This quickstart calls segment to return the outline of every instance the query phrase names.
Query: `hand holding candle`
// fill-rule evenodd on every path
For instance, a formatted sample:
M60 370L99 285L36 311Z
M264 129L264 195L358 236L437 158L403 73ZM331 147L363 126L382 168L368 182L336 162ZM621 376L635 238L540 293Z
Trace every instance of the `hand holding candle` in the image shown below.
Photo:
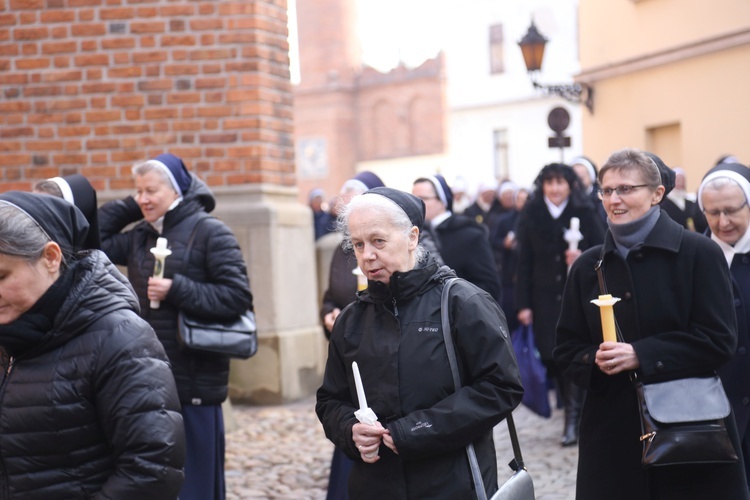
M358 266L352 272L357 278L357 291L361 291L367 289L368 285L367 278Z
M166 238L160 238L157 238L156 247L151 248L150 252L155 255L156 260L155 260L153 277L159 278L163 278L164 268L164 263L167 256L171 255L172 251L167 248L168 243ZM150 300L150 307L157 310L160 306L160 301L156 300Z
M601 308L600 309L603 337L603 341L617 342L616 328L615 325L613 309L614 304L621 299L608 294L605 295L601 295L596 299L590 301Z
M368 407L360 373L356 362L352 362L352 367L355 383L360 409L353 413L359 422L364 424L374 426L378 419L376 415L372 409ZM368 458L373 458L379 454L376 450L374 453L364 456Z

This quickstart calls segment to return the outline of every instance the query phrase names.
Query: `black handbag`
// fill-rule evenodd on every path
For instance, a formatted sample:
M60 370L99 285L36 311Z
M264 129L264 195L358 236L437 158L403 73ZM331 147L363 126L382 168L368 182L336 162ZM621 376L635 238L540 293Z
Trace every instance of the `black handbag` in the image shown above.
M633 371L630 375L636 389L641 427L642 456L641 463L645 468L685 464L736 463L738 458L725 425L725 419L731 414L731 406L718 376L684 378L658 383L644 384ZM607 293L602 268L603 250L596 267L601 295ZM618 341L624 341L619 326L615 320Z
M491 500L535 500L533 481L525 467L512 415L510 414L505 418L508 428L514 454L514 458L508 465L515 473L492 495ZM459 278L453 278L446 281L443 288L441 298L441 322L446 350L456 392L461 388L461 383L453 341L450 331L449 304L449 289ZM487 496L473 443L470 443L465 447L474 485L478 500L487 500Z
M247 359L256 354L258 347L258 342L255 316L253 310L248 310L236 318L224 321L198 318L180 310L178 314L178 324L177 335L179 343L188 349L226 355L234 358ZM194 228L185 250L185 256L189 255L193 245L197 229L207 217L200 220ZM185 258L185 267L188 262Z
M642 466L651 467L684 464L733 463L738 459L725 425L725 419L730 415L731 407L719 377L715 375L711 377L699 378L685 378L661 383L645 384L635 381L641 418L642 435L640 439L643 444Z

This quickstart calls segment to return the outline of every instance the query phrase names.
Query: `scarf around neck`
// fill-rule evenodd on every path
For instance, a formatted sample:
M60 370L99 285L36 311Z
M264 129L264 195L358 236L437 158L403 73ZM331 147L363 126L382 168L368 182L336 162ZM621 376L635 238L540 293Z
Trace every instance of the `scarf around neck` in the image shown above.
M42 344L43 339L52 329L54 325L54 320L68 295L73 282L73 268L67 268L61 275L47 290L28 311L24 313L11 323L0 325L0 344L10 356L19 356Z
M660 207L654 204L642 217L630 222L619 224L613 224L608 220L607 222L618 251L626 258L630 250L638 244L643 243L656 224L660 215Z

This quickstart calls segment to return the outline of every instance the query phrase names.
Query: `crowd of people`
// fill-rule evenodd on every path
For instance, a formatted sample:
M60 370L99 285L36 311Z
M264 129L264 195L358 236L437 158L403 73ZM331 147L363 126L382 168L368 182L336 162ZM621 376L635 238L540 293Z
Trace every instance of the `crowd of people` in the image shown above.
M748 498L750 435L750 306L750 170L733 157L722 158L707 174L694 195L686 190L684 170L668 167L658 156L634 148L613 152L600 169L586 156L541 167L532 189L522 189L510 180L482 184L473 203L464 199L456 211L452 189L440 173L414 179L411 194L378 186L350 199L331 220L344 239L337 258L348 261L347 273L358 266L369 282L358 289L355 279L336 292L342 299L326 325L330 348L323 384L318 391L316 412L341 458L332 462L328 498L474 498L483 485L487 498L497 490L493 458L488 456L487 428L507 416L520 401L518 366L507 341L520 326L533 326L535 346L546 370L550 391L565 416L560 445L580 447L576 499ZM733 410L724 423L739 459L727 464L695 464L648 468L641 465L642 443L635 379L649 383L719 374ZM615 308L618 342L604 341L599 307L590 302L603 294L602 287L621 300ZM453 343L460 368L460 390L454 392L444 342ZM465 447L476 448L484 485L472 482ZM368 404L378 419L372 424L357 418L360 396L366 388ZM445 282L457 276L466 288L439 301ZM358 388L352 366L356 361L362 382ZM451 319L444 341L443 317L446 313Z
M694 196L687 191L684 172L649 152L628 148L613 152L599 169L587 156L541 167L531 190L507 180L482 184L474 202L437 172L414 179L410 192L389 188L374 172L361 172L345 183L329 207L319 189L310 194L316 238L338 235L319 318L328 342L328 357L315 408L327 437L334 443L328 498L482 498L498 491L493 429L520 405L525 390L511 339L518 329L531 326L550 391L565 415L560 445L579 447L577 499L681 498L750 498L750 363L750 170L733 157L723 158L705 174ZM177 157L167 152L132 168L136 195L98 205L94 187L80 174L40 181L31 193L12 191L0 194L0 361L4 370L0 432L1 479L5 496L29 498L124 498L206 500L225 498L223 401L228 397L229 357L185 347L177 335L181 310L208 320L229 320L254 307L247 270L238 241L227 224L210 215L217 203L209 188ZM644 467L636 379L650 383L719 375L733 410L722 421L738 457L730 463ZM615 307L617 341L604 340L600 310L591 302L606 292L621 299ZM171 254L163 263L150 251L166 241Z

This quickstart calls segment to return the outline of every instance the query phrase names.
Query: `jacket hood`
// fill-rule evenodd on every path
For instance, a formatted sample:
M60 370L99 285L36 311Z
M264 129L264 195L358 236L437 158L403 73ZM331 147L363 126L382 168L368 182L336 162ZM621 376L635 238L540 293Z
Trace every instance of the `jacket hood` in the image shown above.
M135 293L128 281L109 260L102 251L95 250L88 252L84 252L73 268L74 275L72 288L55 318L53 328L40 346L42 350L46 351L62 344L86 331L91 324L105 315L117 310L131 310L137 314L140 310Z

